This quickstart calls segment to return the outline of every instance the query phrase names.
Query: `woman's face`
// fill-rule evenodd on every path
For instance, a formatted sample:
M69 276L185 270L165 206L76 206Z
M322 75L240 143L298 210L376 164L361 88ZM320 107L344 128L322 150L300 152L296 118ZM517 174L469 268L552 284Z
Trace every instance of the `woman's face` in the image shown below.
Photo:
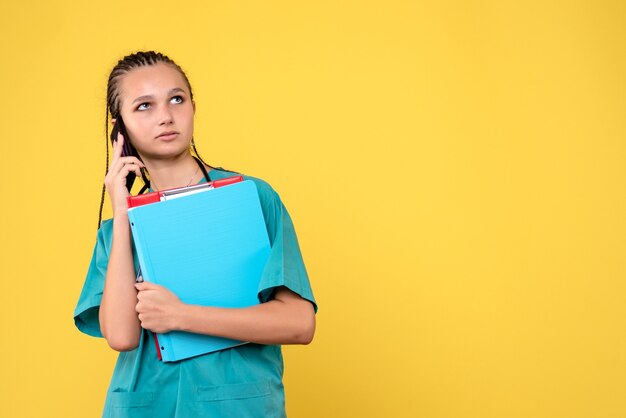
M132 144L144 159L165 159L177 156L188 150L193 134L193 119L195 111L195 104L191 101L189 89L181 73L171 65L163 63L137 68L124 75L119 84L120 112Z

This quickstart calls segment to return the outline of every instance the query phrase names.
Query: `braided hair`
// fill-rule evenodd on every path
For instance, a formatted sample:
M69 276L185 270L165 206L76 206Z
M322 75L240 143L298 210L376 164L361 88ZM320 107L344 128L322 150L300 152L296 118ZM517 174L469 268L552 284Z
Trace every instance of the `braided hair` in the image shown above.
M116 119L120 118L121 105L119 91L119 85L123 77L133 70L141 67L155 65L159 63L164 63L173 66L183 77L189 90L191 100L193 101L193 95L191 86L185 73L180 66L167 56L159 52L151 51L140 51L126 56L119 61L112 70L109 76L107 86L107 103L105 121L105 135L106 161L105 176L108 172L109 168L109 141L108 137L109 123L109 113L112 119ZM100 228L106 188L103 183L99 211L98 228ZM144 185L140 193L146 190L150 187L150 181L146 170L142 167L141 172ZM130 155L136 157L141 161L141 157L130 142L129 138L125 138L125 143L129 145ZM199 154L192 137L192 149L197 159L203 164L209 167L214 168L203 160ZM220 166L215 168L222 169Z

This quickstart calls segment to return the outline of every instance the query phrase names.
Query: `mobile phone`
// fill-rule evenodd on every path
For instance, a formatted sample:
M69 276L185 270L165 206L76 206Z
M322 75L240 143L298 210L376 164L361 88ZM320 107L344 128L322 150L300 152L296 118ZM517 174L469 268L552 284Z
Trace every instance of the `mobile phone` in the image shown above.
M116 142L118 138L118 133L121 133L124 139L123 147L121 157L130 156L134 154L124 123L121 117L122 116L118 116L112 130L110 139L112 144ZM136 175L134 172L130 172L126 179L126 186L130 193L136 177Z

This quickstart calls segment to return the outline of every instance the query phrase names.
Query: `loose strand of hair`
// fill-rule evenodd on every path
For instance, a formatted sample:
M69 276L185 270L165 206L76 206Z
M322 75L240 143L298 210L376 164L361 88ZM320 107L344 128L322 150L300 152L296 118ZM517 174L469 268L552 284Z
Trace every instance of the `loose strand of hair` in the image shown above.
M108 135L108 108L106 108L105 123L105 146L106 150L105 173L105 177L108 173L109 167L109 158ZM101 225L102 219L103 208L105 197L105 193L106 189L104 181L102 185L101 200L99 210L98 228L99 230Z

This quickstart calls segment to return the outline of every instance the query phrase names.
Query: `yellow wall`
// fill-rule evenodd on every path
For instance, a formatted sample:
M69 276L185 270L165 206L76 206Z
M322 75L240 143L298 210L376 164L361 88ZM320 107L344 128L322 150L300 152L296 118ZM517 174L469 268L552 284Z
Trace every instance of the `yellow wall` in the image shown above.
M90 417L99 415L115 357L104 341L78 333L71 318L93 248L104 162L104 98L107 73L124 54L140 49L160 49L178 61L189 73L198 106L195 137L202 154L212 163L266 179L277 189L293 216L319 304L318 330L312 346L285 347L288 412L292 417L556 418L626 417L625 237L626 125L626 4L622 1L362 1L82 2L1 2L0 11L1 59L0 188L0 417Z

